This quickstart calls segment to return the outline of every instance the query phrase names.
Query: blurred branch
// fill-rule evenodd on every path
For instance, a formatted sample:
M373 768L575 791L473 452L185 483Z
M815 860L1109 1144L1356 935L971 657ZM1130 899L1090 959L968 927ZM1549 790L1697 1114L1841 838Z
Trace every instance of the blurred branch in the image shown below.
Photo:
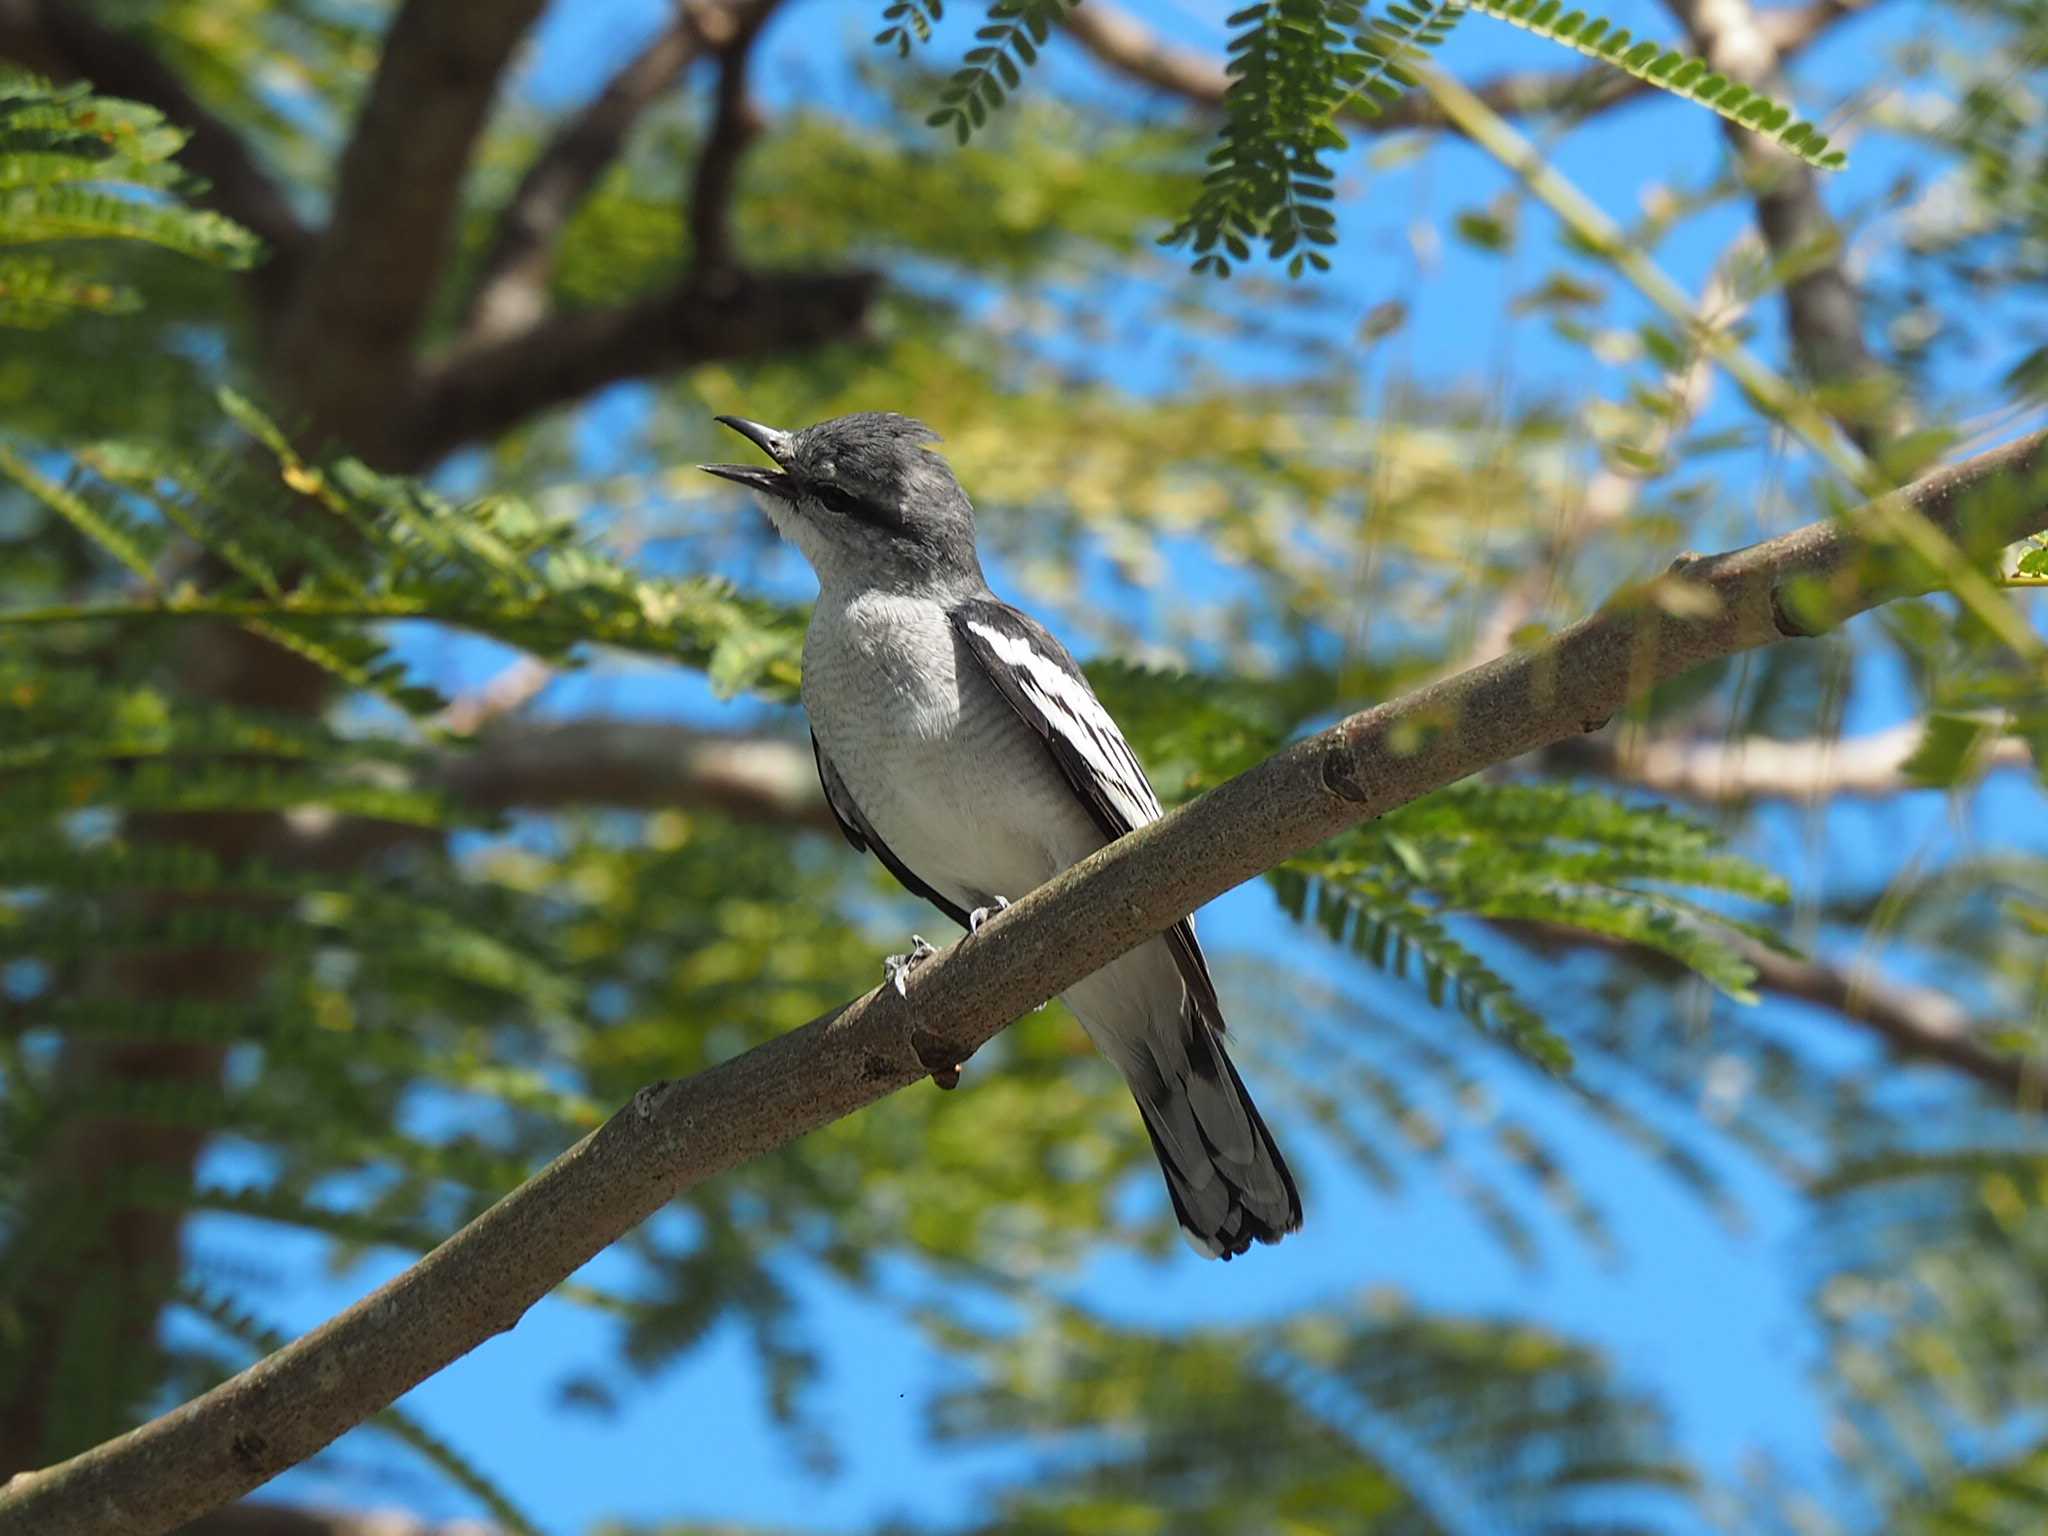
M676 723L578 718L548 725L509 724L486 733L474 750L446 759L429 781L467 806L482 809L545 808L578 804L633 809L705 808L739 819L837 829L820 790L811 753L800 744L774 737L707 731Z
M514 336L460 345L426 366L409 419L396 427L392 453L396 468L422 467L460 445L505 431L534 413L570 402L603 385L696 364L807 349L858 334L881 280L872 271L725 272L700 280L694 275L661 292L621 307L570 311L546 318Z
M1755 202L1759 230L1774 259L1787 273L1784 297L1787 326L1801 370L1815 383L1840 386L1882 379L1882 371L1864 342L1860 299L1842 264L1842 236L1821 200L1816 172L1794 156L1738 124L1723 119L1722 126ZM1784 99L1790 99L1782 68L1786 50L1748 0L1665 0L1696 48L1720 75ZM1846 432L1868 452L1887 435L1883 423L1870 414L1870 402L1838 401L1836 412Z
M500 217L470 302L465 334L472 341L500 340L537 322L548 309L547 291L560 234L591 189L619 155L634 124L649 107L680 80L698 51L698 31L682 11L609 81L602 91L559 128L526 172Z
M1098 0L1064 11L1060 22L1068 34L1106 68L1203 106L1220 106L1228 81L1222 63L1209 53L1164 42L1139 20ZM1595 66L1567 71L1519 73L1500 76L1474 89L1497 113L1514 116L1571 112L1589 116L1652 93L1650 87L1615 69ZM1781 57L1789 57L1817 40L1838 22L1865 9L1872 0L1819 0L1803 7L1765 12L1758 20ZM1353 129L1375 132L1451 127L1440 108L1423 93L1410 91L1375 118L1355 109L1346 115Z
M0 54L50 78L86 80L103 93L145 102L191 134L178 162L211 184L195 201L236 221L260 236L269 248L269 256L250 276L265 308L280 306L292 288L313 238L292 207L287 193L231 125L199 103L182 81L143 41L96 20L84 5L63 0L0 0Z
M2016 1106L2041 1110L2044 1074L2040 1065L2018 1056L1997 1052L1980 1043L1982 1034L1966 1011L1951 997L1935 989L1888 979L1862 968L1853 969L1791 956L1745 939L1737 945L1757 971L1758 985L1768 991L1827 1008L1881 1036L1901 1057L1940 1063L1960 1071L2008 1096Z
M1583 769L1666 795L1709 804L1737 804L1760 799L1822 800L1847 796L1881 797L1926 787L1905 774L1905 765L1919 747L1927 726L1918 720L1856 738L1785 740L1754 736L1735 740L1654 740L1632 743L1600 737L1561 744L1549 755L1562 766ZM2000 736L1989 741L1968 761L1974 776L2005 767L2028 767L2033 758L2025 740Z
M340 162L330 222L316 248L273 368L322 433L386 468L407 412L397 407L411 381L413 350L442 278L471 153L514 49L541 9L542 0L404 0L384 39L380 61Z
M155 1536L242 1495L304 1459L483 1341L512 1328L528 1309L597 1253L680 1193L968 1057L1010 1022L1233 886L1342 831L1482 769L1585 730L1674 676L1817 627L1784 624L1788 610L1814 614L1813 591L1827 592L1827 619L1835 623L1911 590L1893 565L1870 558L1887 546L1880 514L1867 507L1725 555L1683 561L1660 581L1626 592L1550 641L1350 717L1085 859L917 968L905 996L888 985L690 1079L651 1084L595 1132L399 1276L325 1324L191 1402L69 1461L12 1479L0 1494L0 1536ZM2048 526L2048 434L2038 434L1925 478L1902 494L1944 530L2014 541ZM2017 479L2027 494L1974 499L1972 491Z
M528 654L518 658L477 688L452 699L435 720L438 728L461 735L472 735L490 723L517 711L536 697L560 675L556 666Z
M1981 1042L1986 1033L1952 997L1937 990L1887 978L1867 967L1846 967L1826 961L1788 955L1732 931L1717 936L1754 968L1759 991L1827 1009L1848 1023L1881 1037L1897 1057L1947 1066L1999 1092L2017 1106L2039 1112L2048 1073L2023 1057L1998 1052ZM1682 964L1668 956L1611 936L1545 923L1502 921L1493 926L1545 949L1568 948L1605 951L1625 958L1657 975L1680 981L1687 974Z
M692 22L703 42L715 51L719 61L719 78L709 131L698 159L688 203L693 266L698 275L726 271L733 267L730 221L740 159L761 125L748 93L748 73L754 42L781 0L746 0L730 7L701 6L691 12Z
M217 1510L181 1528L176 1536L496 1536L497 1528L474 1520L430 1523L401 1512L368 1512L320 1510L269 1503L244 1503Z

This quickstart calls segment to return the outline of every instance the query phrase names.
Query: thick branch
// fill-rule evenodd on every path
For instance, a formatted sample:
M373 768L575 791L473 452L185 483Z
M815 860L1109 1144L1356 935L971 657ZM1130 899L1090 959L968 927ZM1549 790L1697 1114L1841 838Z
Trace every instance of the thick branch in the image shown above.
M804 350L857 334L880 282L878 275L866 271L773 273L730 272L684 283L623 307L572 311L546 319L511 338L461 346L429 365L418 389L418 402L392 451L397 467L423 466L464 443L491 436L539 411L567 403L605 384L707 362Z
M1903 771L1925 735L1925 722L1909 721L1889 729L1854 738L1789 740L1755 737L1731 740L1668 739L1629 744L1598 737L1561 745L1553 755L1563 765L1583 768L1669 796L1710 804L1738 804L1761 799L1825 800L1847 796L1883 797L1922 787ZM2033 761L2025 740L1999 736L1987 742L1968 764L1976 775L2007 767L2026 767Z
M280 343L279 371L290 383L297 403L326 434L373 461L389 463L388 441L410 378L413 349L441 279L470 156L512 52L541 8L542 0L405 0L384 40L380 63L340 164L332 216L307 272L296 310Z
M265 304L280 302L290 290L312 239L281 187L231 125L198 102L182 81L139 39L99 23L83 5L59 0L0 0L0 53L52 78L89 80L98 91L151 104L192 135L178 161L211 184L197 202L239 222L263 239L271 253L253 276Z
M1064 29L1105 67L1201 105L1220 106L1228 82L1221 61L1208 53L1163 42L1143 22L1096 0L1063 13ZM1509 116L1572 112L1586 116L1653 93L1651 87L1605 65L1566 71L1504 75L1475 88L1494 111ZM1801 8L1765 12L1757 19L1781 57L1788 57L1812 43L1840 20L1865 8L1870 0L1819 0ZM1409 92L1376 117L1354 109L1346 117L1353 129L1376 132L1450 126L1433 101L1422 92Z
M527 1309L607 1245L684 1190L874 1102L925 1075L920 1056L963 1060L1017 1017L1223 892L1337 833L1486 767L1587 729L1667 679L1784 637L1787 613L1835 622L1905 592L1873 576L1867 516L1829 520L1730 554L1690 561L1531 651L1513 654L1349 718L1084 860L920 967L905 999L889 986L688 1080L651 1085L598 1130L407 1271L332 1320L194 1401L68 1462L14 1479L0 1495L0 1536L152 1536L241 1495L310 1455L470 1349L514 1326ZM1991 505L2007 542L2048 526L2048 494L2038 485L2048 434L2040 434L1921 481L1907 494L1921 512L1954 536ZM1970 489L2023 473L2029 494L1968 506Z
M446 760L428 781L467 806L482 809L542 808L578 804L650 810L675 807L712 809L737 819L834 829L809 750L786 739L702 730L669 722L581 719L543 726L511 725L487 733L474 750Z

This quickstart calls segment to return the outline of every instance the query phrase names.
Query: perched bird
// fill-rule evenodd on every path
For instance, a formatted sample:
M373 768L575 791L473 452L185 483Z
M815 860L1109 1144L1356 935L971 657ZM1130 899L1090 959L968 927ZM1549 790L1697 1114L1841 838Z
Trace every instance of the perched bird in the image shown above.
M1042 625L990 592L977 555L972 507L924 423L893 413L855 413L790 433L730 415L716 418L763 450L774 466L705 465L704 470L755 491L774 526L808 558L821 587L803 648L802 693L825 795L848 841L875 854L901 884L971 931L992 911L1162 812L1141 765L1067 650ZM1300 1227L1297 1186L1221 1043L1225 1020L1191 920L1182 921L1063 994L1097 1049L1118 1068L1137 1100L1180 1223L1200 1252L1225 1259Z

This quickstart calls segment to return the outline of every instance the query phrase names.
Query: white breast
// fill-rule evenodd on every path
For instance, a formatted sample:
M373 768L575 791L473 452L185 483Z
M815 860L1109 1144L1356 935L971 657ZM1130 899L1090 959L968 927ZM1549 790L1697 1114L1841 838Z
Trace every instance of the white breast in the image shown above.
M911 870L965 908L999 896L1014 899L1102 844L1101 835L1046 750L984 676L938 603L871 591L847 595L828 591L821 596L806 637L802 697L813 729L854 800L878 835Z

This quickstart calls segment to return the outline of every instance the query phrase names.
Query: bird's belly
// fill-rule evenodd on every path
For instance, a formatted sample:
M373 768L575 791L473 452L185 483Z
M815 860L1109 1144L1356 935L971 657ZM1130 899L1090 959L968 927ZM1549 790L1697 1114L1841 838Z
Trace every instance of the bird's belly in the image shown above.
M906 658L883 648L814 643L807 648L803 693L812 728L856 805L885 844L914 873L966 908L1000 896L1014 900L1101 844L1103 838L1042 744L967 658L956 656L949 624L943 636L927 636L925 653Z

